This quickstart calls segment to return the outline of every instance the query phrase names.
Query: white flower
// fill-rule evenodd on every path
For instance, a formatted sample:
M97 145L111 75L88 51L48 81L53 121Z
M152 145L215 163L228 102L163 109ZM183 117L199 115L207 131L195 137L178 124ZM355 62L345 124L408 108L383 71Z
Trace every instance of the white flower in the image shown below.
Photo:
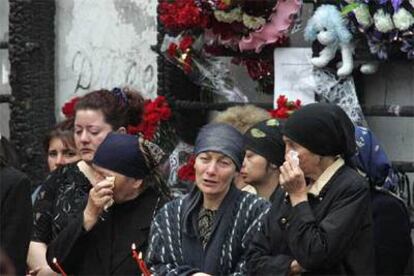
M394 29L394 25L392 20L390 14L386 13L381 9L382 10L378 10L374 15L374 23L376 28L379 32L386 33Z
M373 21L371 16L367 5L365 4L360 4L357 8L353 10L354 13L357 21L362 27L367 28L372 25Z
M263 26L266 22L266 21L264 18L260 17L255 17L244 13L243 16L243 23L247 28L252 29L257 29Z
M216 19L220 22L228 23L232 23L236 21L238 22L242 22L242 13L241 8L237 8L233 9L228 12L226 12L219 10L214 11L214 15Z
M400 8L397 12L393 14L393 19L395 26L398 30L404 31L410 28L414 23L414 18L406 9L402 8Z

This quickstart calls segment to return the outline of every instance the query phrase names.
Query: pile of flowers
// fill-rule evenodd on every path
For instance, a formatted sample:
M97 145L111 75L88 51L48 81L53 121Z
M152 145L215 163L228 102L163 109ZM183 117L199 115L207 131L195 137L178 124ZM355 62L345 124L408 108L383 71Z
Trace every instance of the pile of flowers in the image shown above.
M409 59L414 59L414 2L407 0L396 0L388 1L382 0L378 1L368 0L370 1L359 0L352 3L352 10L348 15L351 23L351 27L355 29L366 37L369 47L371 53L381 60L386 60L395 55L402 54ZM348 3L345 7L349 7Z
M268 75L273 73L273 60L272 49L286 43L288 35L294 24L301 7L301 0L265 0L261 1L253 0L207 0L161 0L158 9L160 21L169 37L169 44L161 48L161 52L177 65L187 74L192 73L194 66L194 56L197 56L199 63L212 56L238 56L244 51L259 53L266 47L270 51L266 51L266 62L262 60L254 63L253 58L239 64L246 66L251 77L259 83L259 89L267 93L273 85L273 78ZM189 42L191 37L191 43L185 43L183 47L181 41ZM175 38L175 42L171 42L171 38Z
M269 112L272 118L285 119L289 117L292 113L301 108L301 101L298 99L294 101L289 101L285 95L280 95L276 101L276 108L270 111Z
M146 100L144 107L144 112L143 121L137 126L128 125L127 130L128 134L138 134L138 133L142 134L145 139L152 141L162 121L167 121L171 118L172 114L171 109L168 104L164 96L159 96L154 100Z
M207 45L223 46L236 51L251 50L256 50L258 53L264 45L275 43L280 39L286 38L289 29L293 26L292 16L298 13L301 5L300 1L287 0L280 3L276 0L268 0L264 1L250 0L241 1L229 0L212 0L208 1L194 0L166 0L160 2L158 10L160 21L169 33L175 33L186 32L195 35L203 34ZM280 5L283 12L276 12ZM286 10L284 2L289 2ZM278 22L288 22L282 24Z

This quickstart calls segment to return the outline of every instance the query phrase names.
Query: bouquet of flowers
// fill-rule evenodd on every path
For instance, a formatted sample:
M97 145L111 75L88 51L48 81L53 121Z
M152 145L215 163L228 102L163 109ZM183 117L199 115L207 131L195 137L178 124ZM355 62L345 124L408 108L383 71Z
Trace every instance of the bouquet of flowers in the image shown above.
M276 108L270 111L269 112L272 118L285 119L289 117L293 112L301 108L301 101L298 99L294 101L289 101L285 95L280 95L276 101Z
M160 49L165 58L177 66L195 83L215 93L224 97L229 101L242 102L247 102L248 100L246 96L236 87L228 69L224 61L217 58L204 55L201 51L201 38L183 34L173 37L166 35Z
M127 128L127 132L130 134L136 134L141 133L146 140L152 141L162 121L167 121L171 118L172 114L171 109L168 104L164 96L159 96L154 100L146 100L144 106L144 114L143 121L139 125L135 126L129 125Z
M348 15L351 24L351 28L364 35L367 41L371 53L381 60L386 60L395 55L402 55L409 59L414 59L414 2L407 0L393 0L389 1L383 0L376 1L370 0L358 0L349 4L347 2L343 9Z

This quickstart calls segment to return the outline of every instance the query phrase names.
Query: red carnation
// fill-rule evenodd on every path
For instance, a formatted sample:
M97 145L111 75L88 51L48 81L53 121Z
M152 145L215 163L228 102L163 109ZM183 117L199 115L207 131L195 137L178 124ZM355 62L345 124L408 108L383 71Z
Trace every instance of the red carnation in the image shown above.
M79 97L74 97L63 105L61 109L62 113L64 114L66 118L69 118L74 117L75 113L75 108L76 104L79 99Z
M186 52L185 51L190 48L193 43L193 38L190 36L184 36L180 43L179 47L182 52Z
M280 119L288 118L289 116L288 109L285 107L281 107L283 108L277 109L276 114L277 118L282 118Z
M163 107L159 109L160 113L160 116L161 120L168 120L171 116L172 115L171 110L169 107Z
M288 100L285 95L280 95L282 96L279 96L276 102L277 104L277 108L273 110L269 111L270 114L272 118L276 118L283 119L288 118L294 111L298 110L301 106L301 102L298 98L296 101L288 101Z
M288 99L284 96L286 95L280 95L277 100L277 107L280 108L286 106L286 104L288 101Z
M187 161L187 163L180 167L177 174L179 179L182 181L187 181L194 182L195 180L195 171L194 167L195 161L195 157L194 155L190 155Z
M160 121L165 121L169 119L172 115L171 110L164 96L158 96L154 101L148 100L145 102L144 115L143 121L137 126L133 126L129 125L127 129L128 133L133 134L141 133L144 137L144 138L148 140L152 140L160 124Z
M169 57L173 58L174 57L177 55L177 48L178 48L177 44L173 43L170 43L167 51Z

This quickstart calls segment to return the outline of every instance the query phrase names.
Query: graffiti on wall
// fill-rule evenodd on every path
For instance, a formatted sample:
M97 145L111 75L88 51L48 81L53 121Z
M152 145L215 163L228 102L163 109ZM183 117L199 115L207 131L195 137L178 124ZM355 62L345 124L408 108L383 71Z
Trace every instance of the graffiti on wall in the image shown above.
M114 53L99 53L97 58L94 52L90 55L81 51L77 51L72 60L71 69L75 76L75 80L73 90L73 95L83 91L89 91L93 88L98 87L110 87L116 84L134 87L141 87L147 94L151 94L155 93L156 85L155 80L156 74L154 64L148 64L144 67L139 64L139 61L125 57L119 56Z
M122 0L88 1L76 0L72 1L58 0L57 11L57 22L56 26L58 34L56 51L57 61L56 102L56 113L59 117L60 106L67 100L76 95L82 95L91 90L104 88L110 89L116 86L128 86L142 92L144 96L152 98L156 96L157 82L157 73L156 54L149 48L156 43L156 1L138 0Z

